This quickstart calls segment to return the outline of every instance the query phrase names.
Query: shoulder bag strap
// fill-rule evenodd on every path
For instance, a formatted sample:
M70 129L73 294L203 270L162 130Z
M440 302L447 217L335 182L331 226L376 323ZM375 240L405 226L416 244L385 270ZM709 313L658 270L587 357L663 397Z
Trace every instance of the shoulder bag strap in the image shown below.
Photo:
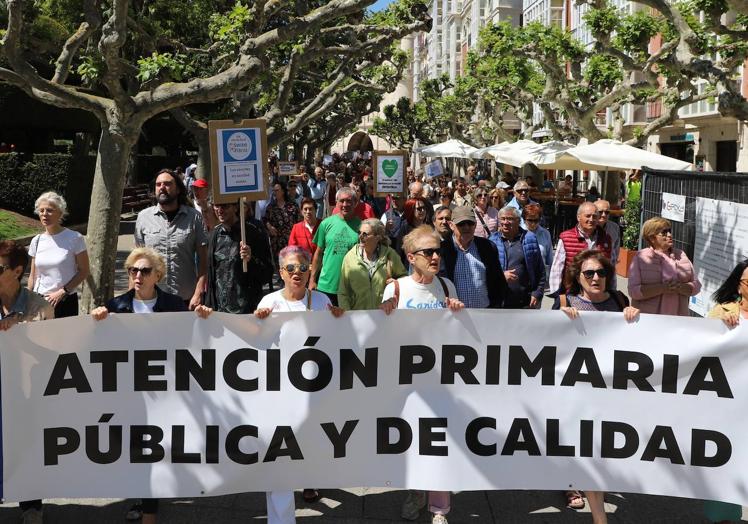
M307 290L306 310L309 311L313 308L311 308L312 300L312 294L311 290Z
M474 213L481 223L487 235L488 233L489 235L489 229L487 225L482 216L482 214L478 208L476 206Z
M565 294L561 294L560 296L559 294L560 307L566 307L568 306L568 302L567 295Z
M438 280L440 283L442 287L445 296L445 300L450 298L448 288L444 280L441 276L437 275Z

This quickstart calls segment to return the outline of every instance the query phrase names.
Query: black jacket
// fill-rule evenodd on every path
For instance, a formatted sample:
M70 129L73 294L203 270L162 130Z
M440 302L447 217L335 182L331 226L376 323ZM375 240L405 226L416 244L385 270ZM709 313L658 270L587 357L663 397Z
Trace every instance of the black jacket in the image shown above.
M501 308L507 291L507 284L502 270L500 266L497 248L490 240L480 237L474 237L473 241L476 245L480 260L482 261L486 269L486 282L488 290L489 308ZM440 272L440 276L447 278L454 283L454 274L457 258L457 251L454 245L453 236L441 241L441 248L442 268Z
M154 312L175 312L188 311L183 299L176 295L163 291L157 286L155 286L157 298L154 308ZM133 313L133 300L135 292L132 288L131 290L108 301L106 307L110 313Z

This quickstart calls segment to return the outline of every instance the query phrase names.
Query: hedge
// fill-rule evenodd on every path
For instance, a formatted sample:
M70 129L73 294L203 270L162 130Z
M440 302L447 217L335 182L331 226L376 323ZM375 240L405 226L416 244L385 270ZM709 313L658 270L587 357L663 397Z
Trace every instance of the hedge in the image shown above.
M35 200L41 194L47 191L54 191L64 196L68 204L69 216L68 223L84 222L87 218L96 157L75 157L71 155L55 154L34 154L29 161L24 161L19 153L0 154L0 207L21 213L29 216L33 214Z

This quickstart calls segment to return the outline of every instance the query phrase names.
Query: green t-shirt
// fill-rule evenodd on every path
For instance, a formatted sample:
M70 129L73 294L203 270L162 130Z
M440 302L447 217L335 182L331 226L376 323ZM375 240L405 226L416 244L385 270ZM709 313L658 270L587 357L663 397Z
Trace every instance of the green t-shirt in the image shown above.
M355 217L346 222L340 215L333 215L322 221L314 237L314 243L323 251L322 269L317 284L318 290L328 293L337 294L341 269L344 257L352 247L358 243L358 233L361 222L360 218Z

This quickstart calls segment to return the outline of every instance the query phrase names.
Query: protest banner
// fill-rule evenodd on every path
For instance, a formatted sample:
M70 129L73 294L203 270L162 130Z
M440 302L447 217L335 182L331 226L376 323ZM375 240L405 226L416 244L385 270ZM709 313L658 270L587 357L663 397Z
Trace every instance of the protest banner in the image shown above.
M298 174L298 161L278 161L279 176L293 176Z
M243 120L238 123L231 120L212 120L208 122L211 157L211 182L213 203L237 203L241 197L250 200L261 200L267 198L268 190L266 181L268 177L266 121L262 120Z
M704 317L715 304L712 298L713 293L721 286L736 265L748 257L748 205L727 201L696 197L696 219L694 241L694 258L693 263L697 277L702 285L700 292L689 299L689 309Z
M249 315L214 314L205 321L188 312L112 316L100 322L83 316L20 325L1 335L4 499L11 500L57 497L192 497L302 487L382 486L442 490L516 489L596 489L712 499L747 504L748 496L743 479L748 462L745 410L748 405L748 363L744 357L748 331L743 325L729 331L720 320L643 315L637 323L627 324L621 314L584 312L574 322L558 311L432 311L351 312L336 320L327 312L273 314L262 322Z
M403 151L375 151L373 154L374 180L375 178L374 194L378 196L384 196L390 194L402 194L406 191L405 170L407 152Z
M431 179L436 178L443 175L444 171L441 159L435 159L430 162L426 163L424 167L425 175L427 179Z

